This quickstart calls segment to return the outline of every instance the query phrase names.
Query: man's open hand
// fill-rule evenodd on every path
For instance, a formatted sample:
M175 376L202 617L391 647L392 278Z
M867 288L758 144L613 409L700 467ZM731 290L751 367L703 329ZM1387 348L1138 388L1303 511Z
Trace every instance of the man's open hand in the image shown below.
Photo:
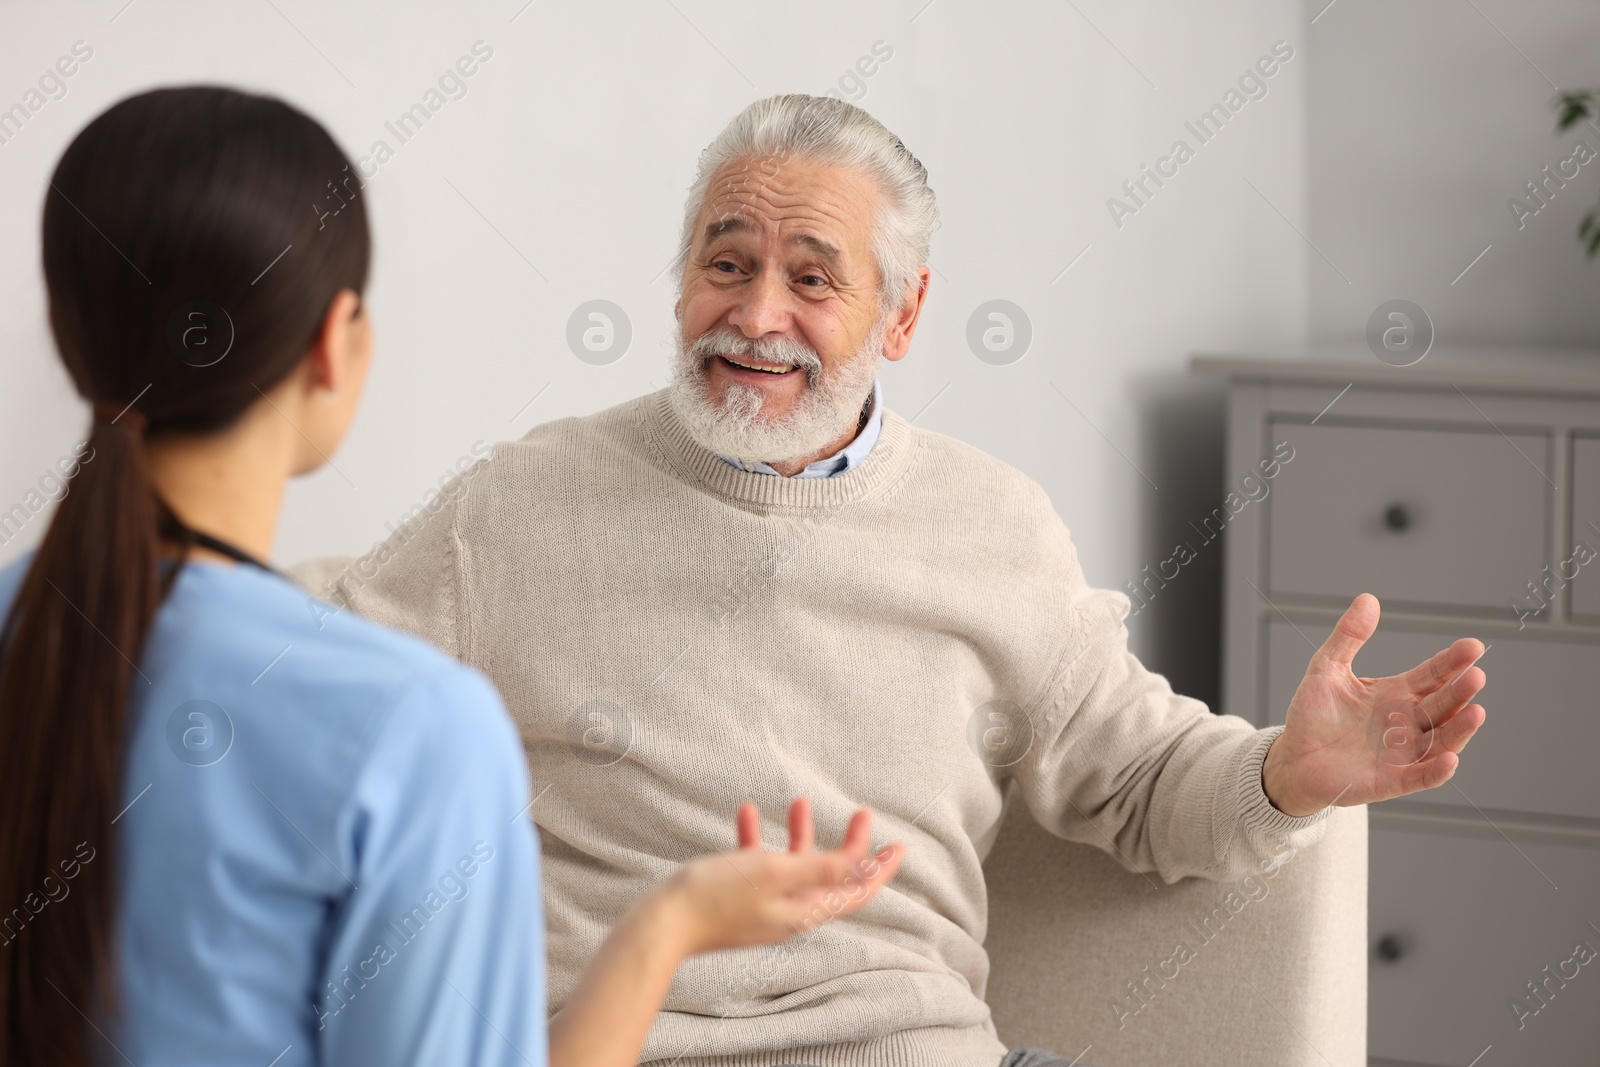
M1402 674L1377 679L1359 678L1350 669L1355 655L1377 628L1380 606L1375 596L1363 593L1354 600L1323 645L1314 655L1288 709L1285 731L1273 742L1263 767L1263 785L1274 806L1292 816L1311 815L1333 802L1343 806L1365 804L1437 787L1451 778L1459 764L1459 754L1486 718L1484 707L1468 703L1486 682L1485 673L1472 664L1485 652L1481 642L1465 637Z

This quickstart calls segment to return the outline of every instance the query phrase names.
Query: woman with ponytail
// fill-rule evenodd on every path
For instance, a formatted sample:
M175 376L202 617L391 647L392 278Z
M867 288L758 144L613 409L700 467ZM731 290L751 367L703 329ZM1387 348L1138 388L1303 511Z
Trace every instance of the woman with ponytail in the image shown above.
M0 575L0 1067L110 1063L269 1067L309 1064L633 1064L679 962L698 952L764 943L863 906L899 865L899 846L868 855L868 813L859 812L839 850L814 854L805 802L791 809L789 854L762 852L753 806L737 813L737 850L691 862L637 903L613 931L569 1003L547 1029L537 845L521 743L487 679L413 639L309 602L267 564L286 481L326 464L350 425L373 351L371 317L362 296L371 252L365 204L347 158L317 122L278 100L216 87L149 91L112 106L74 138L51 178L43 213L43 261L52 331L68 374L92 412L91 451L76 470L39 547Z

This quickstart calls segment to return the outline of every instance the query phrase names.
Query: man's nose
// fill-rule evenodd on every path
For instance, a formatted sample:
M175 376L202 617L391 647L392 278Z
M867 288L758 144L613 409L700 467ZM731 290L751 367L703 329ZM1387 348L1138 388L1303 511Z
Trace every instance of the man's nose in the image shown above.
M741 295L741 299L730 312L727 320L751 338L787 332L792 322L791 295L780 277L764 270Z

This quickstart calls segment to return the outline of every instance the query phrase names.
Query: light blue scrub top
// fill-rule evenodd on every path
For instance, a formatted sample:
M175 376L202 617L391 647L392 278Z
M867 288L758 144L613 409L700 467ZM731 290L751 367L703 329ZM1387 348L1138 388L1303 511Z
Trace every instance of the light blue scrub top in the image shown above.
M252 567L199 562L187 564L159 614L135 678L121 812L115 824L119 857L116 944L124 1012L96 1021L105 1034L101 1062L169 1067L461 1064L542 1067L547 1063L545 966L538 858L522 745L497 693L484 676L415 639L330 608L281 578ZM8 611L31 556L0 570L0 612Z

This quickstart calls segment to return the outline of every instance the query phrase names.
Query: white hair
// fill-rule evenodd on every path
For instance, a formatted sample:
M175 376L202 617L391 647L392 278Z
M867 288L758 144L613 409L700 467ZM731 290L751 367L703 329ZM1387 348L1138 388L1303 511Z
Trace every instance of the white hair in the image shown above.
M702 153L687 200L677 263L679 289L695 235L695 224L716 175L728 164L745 159L767 168L790 158L856 170L875 180L880 196L871 242L880 277L879 295L885 309L899 306L915 282L917 269L927 263L931 235L939 222L935 196L928 184L926 169L895 135L864 110L840 99L791 93L757 100L735 116Z

